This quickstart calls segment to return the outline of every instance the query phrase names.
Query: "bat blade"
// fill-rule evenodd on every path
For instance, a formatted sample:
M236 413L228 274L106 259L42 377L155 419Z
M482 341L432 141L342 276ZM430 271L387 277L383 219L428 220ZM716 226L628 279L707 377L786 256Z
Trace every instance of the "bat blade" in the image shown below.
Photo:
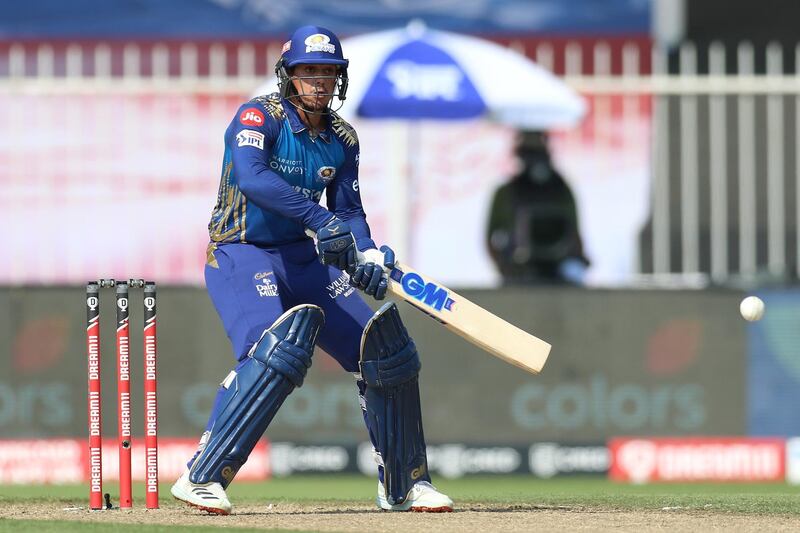
M508 363L535 374L540 373L546 362L551 349L551 345L504 320L408 266L397 262L389 275L389 291L429 315L466 340Z

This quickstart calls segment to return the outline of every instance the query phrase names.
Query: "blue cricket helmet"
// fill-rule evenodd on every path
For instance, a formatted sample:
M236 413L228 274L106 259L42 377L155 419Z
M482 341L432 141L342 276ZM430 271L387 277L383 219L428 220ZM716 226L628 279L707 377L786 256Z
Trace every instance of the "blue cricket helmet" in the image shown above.
M299 64L333 64L344 68L348 67L348 60L344 58L338 37L331 31L323 27L310 25L298 28L292 35L289 41L284 44L281 59L284 65L289 68Z
M275 72L278 78L279 91L282 98L289 98L292 89L290 81L291 76L289 71L298 64L330 64L338 66L337 79L337 88L334 94L341 101L345 100L348 84L347 69L349 62L343 55L341 44L338 38L333 32L326 28L318 26L309 25L298 28L283 46L282 53L275 66Z

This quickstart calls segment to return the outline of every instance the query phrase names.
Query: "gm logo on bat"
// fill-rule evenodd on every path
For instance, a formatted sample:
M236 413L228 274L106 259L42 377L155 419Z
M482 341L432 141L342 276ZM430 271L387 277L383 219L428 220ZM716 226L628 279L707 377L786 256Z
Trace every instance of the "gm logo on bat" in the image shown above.
M404 273L397 269L393 269L391 273L392 279L399 282L406 294L427 306L440 311L444 309L449 311L453 311L454 300L450 298L447 289L440 287L435 283L431 282L425 282L422 277L415 273Z

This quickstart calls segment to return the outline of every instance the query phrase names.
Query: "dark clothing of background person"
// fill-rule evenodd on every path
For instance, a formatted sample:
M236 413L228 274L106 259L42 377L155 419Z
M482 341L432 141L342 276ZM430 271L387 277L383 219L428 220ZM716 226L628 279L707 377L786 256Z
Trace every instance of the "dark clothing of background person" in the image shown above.
M569 186L552 163L545 134L541 132L524 132L516 151L523 168L505 184L499 187L493 197L488 224L487 243L491 255L506 284L537 283L581 283L585 269L589 262L584 255L575 201Z

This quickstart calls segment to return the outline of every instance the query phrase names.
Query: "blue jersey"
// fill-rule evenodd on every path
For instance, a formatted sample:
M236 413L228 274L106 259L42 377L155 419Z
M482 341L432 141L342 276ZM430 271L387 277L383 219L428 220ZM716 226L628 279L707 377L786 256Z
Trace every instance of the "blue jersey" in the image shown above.
M240 107L225 133L225 149L217 201L209 223L210 251L221 243L248 243L263 247L275 247L307 240L306 228L317 231L335 216L350 223L359 250L374 248L360 197L358 175L359 145L356 133L352 126L334 113L327 117L325 130L313 136L299 117L294 107L276 93L255 98ZM328 210L318 204L324 190L326 194Z

